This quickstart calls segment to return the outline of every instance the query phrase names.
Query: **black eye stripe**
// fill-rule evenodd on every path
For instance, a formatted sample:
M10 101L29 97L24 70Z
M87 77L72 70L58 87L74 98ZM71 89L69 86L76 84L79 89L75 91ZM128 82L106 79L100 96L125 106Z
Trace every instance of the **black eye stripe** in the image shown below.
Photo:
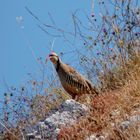
M49 57L55 56L58 57L57 55L50 54Z

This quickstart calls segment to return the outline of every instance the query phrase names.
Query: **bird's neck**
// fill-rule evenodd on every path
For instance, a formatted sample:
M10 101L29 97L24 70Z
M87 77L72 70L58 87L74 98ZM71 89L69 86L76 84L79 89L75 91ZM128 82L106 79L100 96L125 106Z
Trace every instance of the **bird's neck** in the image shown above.
M58 72L60 67L61 61L58 57L58 60L56 64L54 64L56 71Z

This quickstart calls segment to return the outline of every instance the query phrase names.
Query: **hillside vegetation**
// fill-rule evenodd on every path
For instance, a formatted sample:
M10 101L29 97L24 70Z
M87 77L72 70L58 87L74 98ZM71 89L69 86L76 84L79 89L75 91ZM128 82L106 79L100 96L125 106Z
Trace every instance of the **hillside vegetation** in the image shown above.
M74 52L78 57L77 61L82 70L88 78L93 82L100 93L96 98L88 97L88 95L83 95L78 101L90 106L90 111L89 115L79 120L75 125L63 128L60 133L58 139L82 140L87 138L94 134L98 136L102 135L106 136L108 140L125 140L129 139L138 140L140 139L139 129L139 123L137 122L124 129L123 129L121 124L132 116L138 115L140 116L140 8L135 8L138 2L137 0L126 0L125 2L122 0L108 0L109 3L112 7L110 12L105 1L99 1L99 7L101 8L100 15L93 13L88 17L86 16L90 27L85 27L84 21L81 21L76 12L72 15L74 24L74 34L73 38L75 38L83 45ZM35 78L31 72L28 75L30 79L19 87L8 87L6 92L4 94L4 100L0 103L2 107L1 110L1 122L2 126L1 135L2 139L12 140L21 139L23 136L25 126L30 126L37 123L38 121L43 120L50 110L56 109L65 100L71 98L63 89L60 85L58 78L50 79L46 72L47 67L43 60L40 57L39 61L43 68L40 74L39 78ZM65 36L69 36L68 32L60 30L59 33ZM64 55L63 50L61 54L62 57ZM58 30L57 26L55 30Z

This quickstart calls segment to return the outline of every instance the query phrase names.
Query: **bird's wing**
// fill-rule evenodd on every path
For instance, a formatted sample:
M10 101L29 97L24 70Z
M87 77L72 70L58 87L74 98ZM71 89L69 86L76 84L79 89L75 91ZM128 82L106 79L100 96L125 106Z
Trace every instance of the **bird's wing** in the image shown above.
M84 88L82 87L87 87L93 85L90 83L91 82L86 79L79 73L73 68L68 65L67 66L67 73L66 78L68 82L69 83L76 86L80 88L80 87Z
M80 74L73 68L68 65L68 69L69 67L68 72L71 77L72 80L73 78L73 80L81 83L82 85L82 82L86 82L85 81L84 77Z
M84 86L85 87L92 91L94 92L92 93L98 94L97 90L96 89L92 83L87 79L76 71L76 70L69 66L68 65L69 69L69 73L71 77L70 79L74 80L72 81L76 83L77 83L78 87Z

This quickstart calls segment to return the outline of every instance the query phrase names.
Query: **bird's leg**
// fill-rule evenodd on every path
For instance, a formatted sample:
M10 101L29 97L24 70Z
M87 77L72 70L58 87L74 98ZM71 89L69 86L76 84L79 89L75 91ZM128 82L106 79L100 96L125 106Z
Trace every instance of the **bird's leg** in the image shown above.
M77 101L79 97L77 96L79 95L71 94L73 100Z
M79 97L80 96L76 95L74 100L77 101L79 101Z
M71 94L70 94L73 100L74 99L75 101L75 95Z

